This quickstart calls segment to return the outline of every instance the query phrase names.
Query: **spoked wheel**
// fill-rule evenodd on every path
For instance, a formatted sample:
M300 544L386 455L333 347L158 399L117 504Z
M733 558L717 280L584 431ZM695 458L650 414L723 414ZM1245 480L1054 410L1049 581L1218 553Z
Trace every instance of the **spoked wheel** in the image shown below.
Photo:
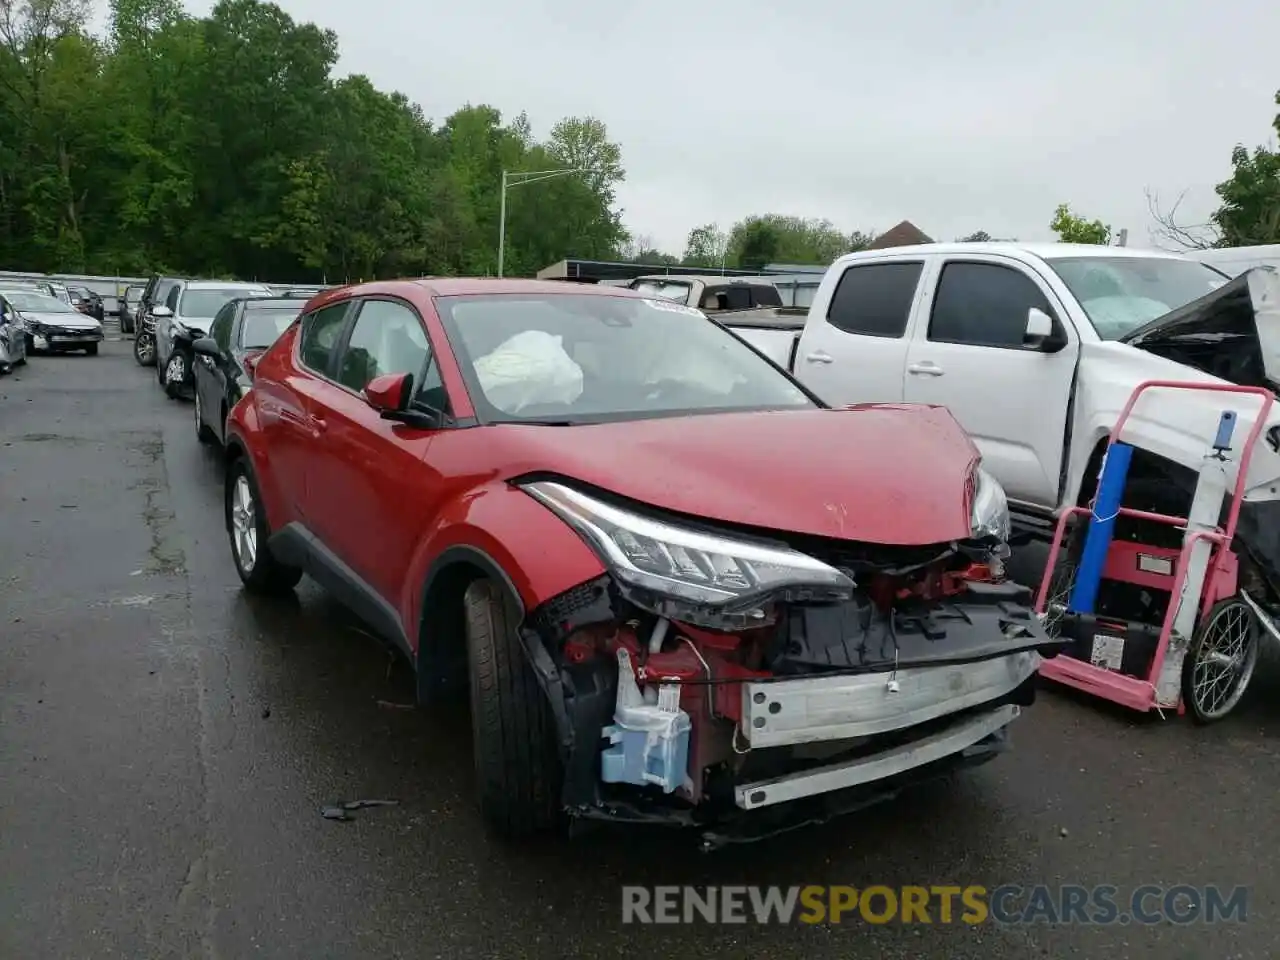
M1244 601L1234 597L1217 603L1198 628L1183 665L1182 692L1183 700L1195 720L1200 723L1211 723L1228 715L1238 704L1246 691L1255 669L1259 653L1259 626L1252 611Z
M1057 566L1053 574L1046 600L1045 611L1042 617L1042 624L1047 635L1052 639L1058 639L1061 620L1065 613L1074 583L1077 567L1076 563L1071 558L1064 558Z
M1065 534L1046 597L1045 610L1040 619L1047 635L1052 639L1057 639L1060 631L1060 625L1073 589L1078 566L1078 558L1083 546L1083 539L1078 529L1072 529Z

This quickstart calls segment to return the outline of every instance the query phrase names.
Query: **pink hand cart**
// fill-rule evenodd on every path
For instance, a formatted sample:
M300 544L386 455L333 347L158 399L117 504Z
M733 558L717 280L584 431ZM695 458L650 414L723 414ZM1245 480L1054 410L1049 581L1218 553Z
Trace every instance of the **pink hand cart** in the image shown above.
M1280 639L1269 615L1240 585L1237 557L1232 548L1250 459L1276 397L1259 387L1148 380L1134 390L1110 434L1096 493L1090 506L1065 509L1058 521L1035 607L1051 632L1072 643L1063 653L1042 663L1040 675L1139 711L1190 710L1198 722L1212 722L1234 710L1253 676L1263 629ZM1222 410L1217 434L1202 463L1188 516L1179 517L1120 506L1134 448L1120 438L1140 395L1155 389L1220 393L1226 400L1243 395L1258 398L1261 407L1244 443L1234 452L1230 445L1237 418L1234 410ZM1114 538L1116 522L1120 517L1139 522L1147 532L1164 526L1183 532L1181 547ZM1087 515L1083 541L1074 533L1071 555L1060 568L1060 553L1072 521ZM1220 521L1229 496L1225 525Z

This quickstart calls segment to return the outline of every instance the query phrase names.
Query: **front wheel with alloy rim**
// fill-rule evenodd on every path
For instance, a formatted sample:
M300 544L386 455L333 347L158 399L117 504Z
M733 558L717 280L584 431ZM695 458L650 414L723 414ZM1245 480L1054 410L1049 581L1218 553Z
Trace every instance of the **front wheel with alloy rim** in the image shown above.
M175 400L178 396L187 372L185 357L179 350L173 351L165 365L162 381L167 396Z
M155 349L154 338L150 333L140 332L135 337L133 351L136 362L142 366L154 365L155 361Z
M1231 598L1215 604L1196 631L1183 663L1182 690L1183 702L1198 723L1209 723L1222 719L1235 709L1246 692L1258 660L1260 641L1260 628L1252 609L1240 598Z
M217 434L205 423L203 409L198 384L194 392L194 414L197 436L198 440L203 443L211 443L217 440Z
M298 584L302 574L300 569L281 563L272 553L268 542L269 532L256 481L246 456L236 458L228 467L225 492L225 514L233 558L238 573L246 589L256 593L274 595L286 593Z

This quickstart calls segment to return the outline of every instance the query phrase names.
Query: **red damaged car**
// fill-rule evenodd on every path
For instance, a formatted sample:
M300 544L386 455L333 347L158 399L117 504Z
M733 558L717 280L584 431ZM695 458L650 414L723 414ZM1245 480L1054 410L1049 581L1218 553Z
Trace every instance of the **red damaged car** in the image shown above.
M251 388L228 419L225 508L234 561L247 589L289 591L305 571L347 604L412 661L424 703L456 689L469 690L480 806L492 826L509 837L548 828L569 817L697 825L707 845L768 834L891 796L904 785L988 759L1006 745L1008 724L1033 700L1036 665L1058 649L1033 614L1028 590L1003 578L1009 523L1004 491L980 468L977 450L945 409L911 404L830 409L747 344L697 310L618 289L532 281L445 279L373 283L321 293L258 362Z

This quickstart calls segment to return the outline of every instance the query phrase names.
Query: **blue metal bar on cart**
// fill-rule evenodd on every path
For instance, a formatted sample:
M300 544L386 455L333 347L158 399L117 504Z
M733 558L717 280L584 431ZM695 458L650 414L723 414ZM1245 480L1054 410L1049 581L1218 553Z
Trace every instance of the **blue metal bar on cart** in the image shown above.
M1105 454L1082 554L1067 610L1078 613L1093 614L1102 575L1120 507L1134 448L1126 443L1115 442L1110 444Z

